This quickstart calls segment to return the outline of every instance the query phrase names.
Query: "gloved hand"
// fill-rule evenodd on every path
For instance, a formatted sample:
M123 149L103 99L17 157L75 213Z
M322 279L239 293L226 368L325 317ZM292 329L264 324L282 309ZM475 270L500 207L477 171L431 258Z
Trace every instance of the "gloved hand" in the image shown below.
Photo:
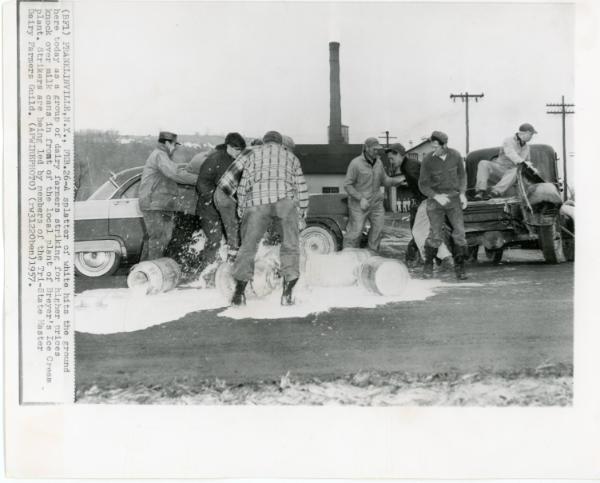
M463 210L466 209L467 205L467 199L465 194L461 193L459 197L461 205L461 207Z
M437 194L432 198L442 206L444 206L449 203L450 200L447 194L441 193L443 194Z
M368 210L368 209L370 205L369 200L365 198L362 198L360 201L360 208L364 211Z

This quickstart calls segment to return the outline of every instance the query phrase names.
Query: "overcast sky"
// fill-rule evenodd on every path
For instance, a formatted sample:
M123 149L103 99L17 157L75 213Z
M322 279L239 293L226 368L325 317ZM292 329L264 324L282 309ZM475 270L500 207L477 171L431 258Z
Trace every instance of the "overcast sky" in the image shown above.
M498 145L503 138L513 133L521 122L531 122L540 133L534 141L551 144L561 153L560 116L546 114L546 102L558 102L563 94L573 103L574 81L574 7L566 4L283 3L103 2L75 2L75 77L77 129L113 129L132 134L155 134L162 128L181 133L224 133L235 130L253 138L273 128L292 136L297 143L325 143L329 114L329 41L340 41L342 120L350 129L350 142L357 143L388 129L401 143L416 142L436 128L448 132L451 146L465 152L465 104L450 101L449 93L485 93L483 100L471 105L471 149ZM572 139L572 120L570 115L567 135Z

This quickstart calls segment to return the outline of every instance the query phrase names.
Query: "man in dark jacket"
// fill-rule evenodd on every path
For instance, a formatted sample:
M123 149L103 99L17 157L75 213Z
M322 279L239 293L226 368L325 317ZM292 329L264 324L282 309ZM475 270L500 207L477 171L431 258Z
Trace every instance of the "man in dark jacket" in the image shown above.
M178 183L192 185L196 184L196 175L188 172L172 160L172 156L179 145L176 134L169 132L160 132L157 147L149 156L143 169L139 193L139 201L149 239L144 246L141 260L152 260L162 257L171 238L174 226L174 216L177 205Z
M452 227L452 236L454 243L454 262L456 275L458 279L462 280L466 279L464 264L467 255L465 231L463 217L463 209L467 207L466 192L466 173L462 156L455 150L447 147L448 137L444 132L434 131L430 138L434 151L425 156L421 166L419 181L419 189L427 198L427 212L430 222L430 231L425 243L425 261L423 273L425 278L431 278L433 274L433 260L443 240L443 228L447 217Z
M203 253L203 266L201 270L216 260L217 255L224 232L223 227L227 236L227 241L230 251L238 251L239 238L237 234L239 224L234 211L218 210L215 204L215 191L218 181L234 160L246 147L245 139L238 133L234 132L227 135L223 144L219 145L208 156L201 165L196 185L196 190L198 194L196 213L200 220L201 226L207 238Z
M405 155L406 151L402 144L396 143L386 149L387 156L391 163L400 166L400 171L405 178L406 183L412 195L413 200L410 210L410 227L412 232L414 244L412 250L416 246L423 260L425 259L424 245L430 229L429 219L427 215L426 207L427 203L423 203L428 199L421 192L418 185L420 174L421 164L417 159L413 159ZM443 242L438 249L437 256L441 261L442 266L452 266L451 260L452 256L445 243ZM413 255L416 257L416 250Z

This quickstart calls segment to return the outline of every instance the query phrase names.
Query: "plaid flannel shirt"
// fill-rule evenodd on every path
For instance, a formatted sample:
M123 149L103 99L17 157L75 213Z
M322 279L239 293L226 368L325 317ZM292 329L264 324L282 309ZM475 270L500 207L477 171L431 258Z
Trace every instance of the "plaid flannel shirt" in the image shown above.
M293 153L282 146L274 143L268 143L252 149L236 159L223 175L218 183L219 188L229 196L233 196L237 190L238 202L238 213L242 216L245 209L249 207L273 203L282 199L289 198L298 203L301 216L305 217L308 207L308 193L306 183L299 160Z

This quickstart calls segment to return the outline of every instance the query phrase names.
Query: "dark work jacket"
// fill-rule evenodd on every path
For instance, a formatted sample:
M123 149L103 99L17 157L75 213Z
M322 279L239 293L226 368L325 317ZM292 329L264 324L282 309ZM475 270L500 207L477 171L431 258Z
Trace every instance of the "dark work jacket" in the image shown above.
M201 165L196 185L196 190L200 199L207 203L211 201L218 182L221 177L234 160L226 151L226 145L223 144L216 147L214 151L210 153Z
M421 192L418 185L421 167L421 163L417 160L405 156L400 166L400 171L405 177L409 189L418 203L422 202L426 197Z
M464 162L460 154L455 149L447 148L446 153L446 159L444 160L432 153L427 154L422 162L419 180L419 187L422 193L429 198L433 198L437 194L446 194L450 196L457 196L461 193L464 194L466 190L466 175Z

